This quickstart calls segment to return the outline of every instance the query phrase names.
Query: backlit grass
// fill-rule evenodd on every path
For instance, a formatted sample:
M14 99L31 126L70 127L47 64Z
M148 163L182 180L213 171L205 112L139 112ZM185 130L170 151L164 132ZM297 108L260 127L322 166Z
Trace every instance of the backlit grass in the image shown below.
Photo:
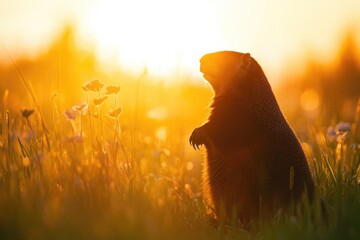
M28 108L9 111L3 107L0 119L0 239L357 239L360 235L360 167L360 144L359 140L360 122L360 108L355 122L339 124L335 126L320 126L306 125L300 137L320 194L327 206L328 224L324 223L309 213L301 216L286 214L275 216L272 221L255 223L252 231L225 225L216 227L210 224L206 213L207 205L203 202L201 186L201 155L188 147L188 137L193 127L205 120L210 93L201 88L183 87L146 86L146 92L138 84L134 92L122 86L109 85L96 79L83 84L83 89L78 89L79 94L84 96L83 101L64 109L55 95L45 110L36 106L36 95ZM130 101L124 96L132 96Z

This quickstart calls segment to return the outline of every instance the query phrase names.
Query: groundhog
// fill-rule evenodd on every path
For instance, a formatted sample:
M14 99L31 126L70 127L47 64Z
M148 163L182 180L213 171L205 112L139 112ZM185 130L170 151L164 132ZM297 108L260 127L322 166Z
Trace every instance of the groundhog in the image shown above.
M190 144L197 150L201 144L205 145L207 158L204 165L203 176L203 184L205 197L216 218L226 221L236 221L246 225L259 218L273 216L281 209L286 209L298 202L305 194L311 203L314 197L314 184L304 152L296 136L284 117L279 107L270 85L262 69L255 59L248 54L230 51L221 51L204 55L200 61L200 71L204 74L204 78L210 83L214 91L214 97L211 106L212 110L207 122L194 130L190 138Z

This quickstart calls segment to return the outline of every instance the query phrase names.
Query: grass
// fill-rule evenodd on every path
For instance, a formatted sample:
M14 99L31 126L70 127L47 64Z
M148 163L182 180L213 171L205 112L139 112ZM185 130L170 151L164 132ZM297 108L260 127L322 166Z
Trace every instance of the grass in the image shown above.
M35 104L35 112L30 109L14 112L3 110L0 117L0 239L7 239L357 239L360 234L360 168L359 117L344 130L340 125L331 132L326 132L327 126L320 126L317 130L308 125L303 142L312 172L320 193L326 203L328 212L328 225L311 218L309 213L302 216L278 215L269 223L256 223L252 232L229 226L213 227L207 220L206 205L202 200L200 155L187 146L187 137L207 110L198 114L200 107L206 106L205 101L193 106L199 99L167 101L172 98L185 99L197 91L180 89L180 96L176 95L179 91L164 90L164 95L158 99L165 108L155 107L156 103L144 102L136 95L136 110L120 108L122 89L119 94L118 86L107 86L96 80L83 85L86 101L69 109L62 109L55 97L45 113ZM137 87L136 94L142 94Z

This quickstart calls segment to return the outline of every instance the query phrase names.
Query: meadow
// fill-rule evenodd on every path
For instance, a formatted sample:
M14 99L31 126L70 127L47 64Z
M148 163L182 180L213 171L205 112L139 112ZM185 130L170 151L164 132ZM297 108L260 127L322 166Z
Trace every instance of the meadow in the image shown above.
M116 73L109 76L100 73L98 78L88 78L80 73L92 70L82 68L76 71L66 64L62 64L61 75L44 67L42 71L26 72L25 65L15 63L9 67L16 76L16 83L1 84L0 136L0 239L359 239L360 232L360 101L354 111L352 121L340 122L327 118L315 121L304 114L284 112L303 145L319 194L327 205L328 223L314 217L308 212L300 216L288 213L278 214L269 222L255 222L250 230L235 226L220 224L217 228L210 224L206 213L207 207L202 196L201 184L202 154L193 150L188 143L188 138L194 128L206 120L212 93L210 89L201 85L181 84L166 85L161 82L149 82L146 71L130 80L118 80ZM47 78L44 68L55 78L67 79L64 84L71 90L56 94L52 94L45 82L35 82L31 79ZM41 63L46 65L52 62L41 59ZM286 109L286 101L280 101L281 105ZM10 75L2 75L7 80Z

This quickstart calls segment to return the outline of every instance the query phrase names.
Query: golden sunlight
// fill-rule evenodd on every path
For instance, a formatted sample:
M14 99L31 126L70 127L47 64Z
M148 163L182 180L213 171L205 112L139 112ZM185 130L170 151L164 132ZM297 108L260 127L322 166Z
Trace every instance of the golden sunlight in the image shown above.
M360 0L300 1L274 0L0 0L0 239L169 239L273 239L284 238L334 240L341 236L345 239L360 239L360 205ZM216 76L211 84L202 77L199 60L205 53L231 49L235 52L214 53L202 59L202 73ZM249 52L255 61L247 61L243 53ZM234 68L237 74L228 74Z
M104 67L119 67L126 72L141 73L146 69L155 77L170 75L180 77L190 74L199 77L198 68L198 60L204 53L221 50L232 50L251 53L262 65L272 83L277 83L285 69L290 69L290 74L303 71L304 60L309 56L329 62L339 41L339 37L347 29L352 27L359 38L358 30L360 2L350 0L325 2L306 0L294 3L284 0L267 1L263 0L247 1L229 0L225 1L215 0L186 0L180 1L148 0L95 0L89 1L55 0L51 1L33 0L13 0L11 1L0 1L0 21L3 23L0 30L2 48L0 48L0 62L8 62L4 49L16 58L26 56L35 57L47 50L51 44L60 34L65 23L76 27L75 36L81 49L95 51L97 60L102 61ZM325 8L327 15L322 14Z
M317 110L320 104L320 99L319 95L316 90L312 89L308 89L301 95L300 102L300 103L302 107L305 111L313 111Z
M206 1L179 1L175 2L163 0L145 1L136 0L134 1L111 1L106 4L98 3L93 5L79 20L81 35L86 38L90 39L97 48L96 50L98 55L102 60L114 62L118 64L122 67L134 71L142 71L145 67L151 74L160 75L167 75L185 69L198 68L198 59L205 52L216 49L219 45L219 39L216 38L216 23L215 13Z

